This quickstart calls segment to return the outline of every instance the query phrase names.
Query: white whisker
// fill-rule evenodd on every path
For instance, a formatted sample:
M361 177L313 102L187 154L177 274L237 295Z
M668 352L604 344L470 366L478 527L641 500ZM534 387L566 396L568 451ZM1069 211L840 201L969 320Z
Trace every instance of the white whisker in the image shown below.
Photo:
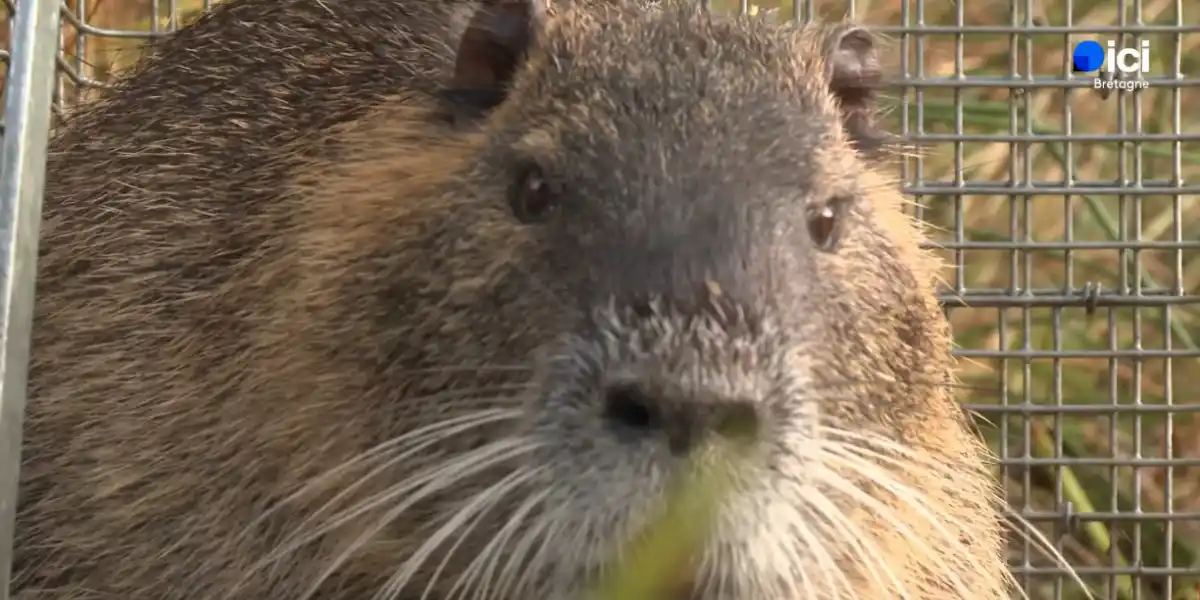
M828 587L834 594L834 600L838 600L842 597L838 586L834 584L834 574L836 574L840 588L852 597L855 595L851 584L845 573L838 566L826 547L821 541L817 533L806 526L798 531L813 552L818 564L822 571L824 580ZM810 521L818 525L821 529L825 529L824 520L820 518L814 508L802 503L798 507L803 515L807 516ZM799 491L798 495L804 498L804 493Z
M502 529L495 534L460 575L455 585L448 594L448 600L454 600L461 594L466 594L472 585L476 585L476 598L488 598L488 586L503 549L508 548L510 557L520 556L513 552L509 543L514 533L523 525L528 514L540 505L550 493L549 488L527 498L512 514ZM486 561L487 567L483 568Z
M335 558L310 587L308 592L301 596L301 600L306 600L315 594L320 585L360 548L401 515L415 505L452 484L505 461L532 451L536 446L523 439L509 438L490 443L463 454L456 455L433 468L424 469L411 477L350 510L343 511L343 515L337 518L334 525L322 529L326 530L338 527L355 518L409 494L404 500L386 512L375 525L362 534Z
M560 547L551 543L557 536L559 531L569 523L561 517L562 509L556 507L550 515L542 515L535 527L529 528L513 546L504 568L497 578L497 590L507 596L522 597L522 592L530 579L538 573L545 561L545 551L552 547ZM542 546L529 558L527 567L519 578L517 568L521 557L529 556L532 546L541 537ZM490 574L498 563L498 556L491 559L487 573ZM508 593L511 589L513 593Z
M474 495L471 500L457 511L415 551L408 558L400 571L393 575L376 596L380 600L393 600L425 561L454 533L459 532L458 540L447 550L442 561L430 577L421 599L425 600L435 585L441 573L459 547L488 511L493 508L510 492L537 474L537 469L519 469Z
M844 449L910 472L919 467L933 473L952 478L956 475L953 469L945 463L937 462L934 458L925 456L906 446L880 436L848 431L844 429L833 427L823 427L821 431L832 437L841 437L858 443L844 444L838 445ZM1028 532L1010 526L1009 530L1033 542L1035 547L1056 564L1066 570L1071 578L1090 599L1095 598L1090 591L1065 558L1042 533L1031 525L1020 515L1013 515L1018 521L1027 526ZM1025 600L1030 600L1027 592L1019 587L1010 573L1006 573L1005 578ZM899 455L901 459L870 449L866 445L871 445ZM1002 502L998 496L994 499L998 505Z
M386 462L340 490L336 495L292 528L293 532L304 531L316 517L349 496L383 471L445 438L479 426L518 418L521 412L513 409L491 409L446 419L410 431L381 443L327 471L305 484L302 488L277 502L257 517L243 529L242 536L249 535L268 518L280 509L354 467L374 460L405 444L412 443L417 445L400 454L388 456ZM237 590L248 581L251 576L268 565L279 560L332 529L327 527L315 536L305 536L298 540L287 541L296 536L295 532L282 539L275 548L243 573L233 589Z
M806 493L805 497L809 505L831 526L839 531L843 540L849 543L862 564L868 571L881 590L889 589L880 573L881 566L886 573L894 591L898 591L902 599L911 598L906 587L900 581L890 566L880 559L880 550L870 539L862 534L850 519L845 516L840 509L820 493ZM838 477L835 473L827 472L823 469L822 477Z
M875 464L868 461L855 460L842 456L830 448L825 448L827 466L844 466L882 487L920 514L922 518L938 531L945 542L956 549L955 556L970 556L958 538L947 531L936 516L930 513L924 504L911 490L893 478ZM945 564L944 552L939 553L923 541L921 536L917 535L894 510L841 477L830 477L823 482L853 501L873 511L880 518L892 526L930 558L942 564L933 565L941 568L941 572L951 577L958 593L968 596L970 591L951 565Z
M509 409L485 411L462 417L447 419L432 426L422 427L376 447L378 448L386 446L385 450L394 449L402 443L412 443L413 445L400 454L389 456L385 463L374 468L353 483L345 487L336 495L317 509L304 521L297 526L296 530L302 530L311 524L312 520L352 494L383 472L412 457L443 440L481 426L512 419L519 416L519 411ZM348 461L345 466L379 456L383 452L376 452L370 457ZM412 435L418 433L422 435Z
M445 438L482 425L513 418L520 413L512 410L492 410L438 422L412 431L383 443L333 470L344 472L352 463L361 463L405 443L417 443L399 454L388 456L387 461L346 487L293 528L294 532L302 532L312 524L314 519L352 494L380 473L413 456ZM317 529L315 533L301 536L297 539L284 538L275 549L262 559L243 576L243 581L251 574L271 563L280 559L341 525L343 522ZM276 508L299 496L303 491L293 494L283 501L277 504ZM311 484L304 489L311 489Z

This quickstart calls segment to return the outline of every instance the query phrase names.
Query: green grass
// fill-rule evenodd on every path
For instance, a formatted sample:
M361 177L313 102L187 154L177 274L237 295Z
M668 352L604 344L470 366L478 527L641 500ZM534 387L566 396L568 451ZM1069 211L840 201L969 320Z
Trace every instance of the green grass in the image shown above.
M1136 348L1196 351L1200 330L1200 307L1193 305L1169 309L1122 307L1087 314L1084 308L956 308L948 312L960 350L1010 351L1006 359L964 359L961 364L962 402L983 407L1003 402L1077 406L1189 404L1200 398L1200 377L1187 377L1200 361L1176 358L1172 370L1164 359L1020 357L1022 350L1099 351ZM1061 464L1023 471L1015 466L999 470L1015 510L1052 512L1059 497L1084 516L1066 536L1049 525L1041 529L1076 568L1130 565L1200 567L1200 523L1176 522L1153 521L1108 523L1085 518L1091 512L1200 512L1200 471L1186 467L1119 467ZM1200 132L1200 90L1183 88L1177 96L1168 87L1103 98L1093 90L978 88L956 91L946 88L899 91L889 100L892 124L928 134L954 134L957 122L969 135L1056 134L1069 131L1085 135L1124 131L1157 134ZM925 196L914 199L941 241L953 241L956 229L971 241L1065 241L1068 221L1074 241L1173 240L1177 228L1183 240L1200 240L1200 204L1194 197L1075 194L1068 200L1056 194L1010 200L1003 195ZM919 157L904 158L906 181L1007 183L1010 179L1067 182L1133 179L1138 167L1145 180L1200 180L1200 146L1160 141L1134 143L1042 141L1024 147L996 141L930 143ZM968 290L1059 289L1097 282L1108 288L1200 290L1200 264L1194 251L1088 249L1015 251L1002 249L942 250L950 265L963 264L945 275ZM1200 428L1190 414L1004 416L981 411L980 431L998 453L1006 441L1008 458L1197 457L1200 453ZM961 71L955 60L956 37L943 34L892 40L895 72L910 77L1005 77L1011 71L1045 77L1063 73L1069 46L1064 35L971 35L962 40ZM967 24L1113 25L1122 22L1112 1L1075 0L1073 15L1066 15L1066 0L1036 2L1030 15L999 2L969 2L960 12L954 2L927 0L920 16L913 1L908 21L939 25ZM695 521L671 519L649 536L634 572L611 583L608 597L632 600L659 584L644 577L673 570L654 561L681 557L656 545L690 538L670 525ZM1176 578L1169 598L1161 578L1083 576L1094 597L1150 600L1199 599L1197 578ZM78 64L91 77L102 80L137 58L136 42L92 39ZM89 11L99 26L148 29L149 1L91 0ZM874 0L857 3L856 19L871 24L902 25L901 2ZM1171 0L1143 0L1141 15L1127 14L1130 23L1173 24L1178 19ZM1167 74L1176 49L1173 36L1152 36L1154 74ZM1200 76L1200 34L1181 41L1182 73ZM816 1L816 17L827 20L847 16L845 1ZM1032 600L1054 597L1054 577L1026 580ZM791 0L762 0L754 4L789 18ZM1061 580L1065 600L1085 598L1087 594L1067 578ZM196 1L180 1L185 21L195 13ZM1047 567L1051 560L1034 552L1029 562ZM739 0L713 0L722 10L737 6ZM1181 103L1182 122L1173 122L1174 102ZM1014 558L1022 559L1022 544L1013 542ZM907 56L908 73L900 72L899 57ZM1104 36L1074 35L1070 43ZM1200 9L1185 16L1194 24Z

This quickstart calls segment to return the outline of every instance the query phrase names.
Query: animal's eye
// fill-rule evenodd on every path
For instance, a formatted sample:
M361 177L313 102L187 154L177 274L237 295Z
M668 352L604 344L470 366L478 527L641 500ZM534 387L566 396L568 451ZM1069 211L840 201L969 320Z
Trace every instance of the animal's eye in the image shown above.
M811 239L818 249L829 252L835 250L842 234L846 199L836 198L827 202L810 207L807 216L807 227Z
M553 212L557 205L559 199L555 189L545 178L542 171L539 167L530 165L524 168L519 172L510 195L510 202L513 213L521 222L530 223L543 219Z

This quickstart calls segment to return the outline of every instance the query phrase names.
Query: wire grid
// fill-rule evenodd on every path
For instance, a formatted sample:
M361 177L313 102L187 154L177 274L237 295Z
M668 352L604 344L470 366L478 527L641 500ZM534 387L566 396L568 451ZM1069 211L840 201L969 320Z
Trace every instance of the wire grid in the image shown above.
M1200 25L1186 25L1182 0L1070 0L990 2L880 1L708 0L715 8L765 13L801 20L855 18L891 35L895 53L891 117L896 130L926 148L922 155L904 158L900 173L917 215L934 227L937 249L953 268L941 296L955 331L964 402L997 454L1013 525L1010 564L1029 598L1141 600L1200 599L1200 420L1200 385L1185 372L1199 366L1200 308L1200 204L1196 199L1200 149L1192 146L1200 135L1200 61L1196 61ZM74 0L64 3L55 111L84 99L137 57L138 45L175 28L209 7L211 0ZM1151 39L1150 88L1139 92L1091 90L1093 75L1072 74L1069 56L1076 41L1115 39L1126 48Z

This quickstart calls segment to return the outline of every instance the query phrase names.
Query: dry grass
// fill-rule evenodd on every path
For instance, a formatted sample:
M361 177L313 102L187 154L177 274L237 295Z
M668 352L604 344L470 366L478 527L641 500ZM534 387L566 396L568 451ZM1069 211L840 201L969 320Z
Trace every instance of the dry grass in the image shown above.
M1027 516L1055 512L1064 500L1080 515L1066 532L1036 519L1099 598L1132 599L1134 586L1145 600L1200 598L1195 579L1090 575L1088 569L1116 566L1200 567L1200 520L1089 519L1088 513L1200 513L1200 470L1191 465L1110 466L1095 459L1195 459L1200 457L1200 428L1191 414L1132 413L1134 405L1193 404L1200 396L1200 378L1185 377L1195 367L1200 318L1199 306L1101 308L1089 316L1081 303L1068 307L954 308L949 313L962 355L963 400L980 414L981 432L1008 458L1085 458L1092 463L1003 469L1014 508ZM906 182L1006 186L1035 182L1197 181L1200 170L1200 146L1157 139L1133 143L1048 140L1025 144L997 140L1001 134L1200 134L1200 89L1164 87L1104 98L1093 90L992 87L897 89L891 117L909 133L944 135L959 131L982 141L928 143L921 157L907 158L903 170ZM1086 283L1101 284L1106 291L1200 290L1200 264L1196 251L1166 248L1119 250L1110 243L1131 240L1196 243L1200 236L1200 204L1194 197L1173 195L1168 191L1140 196L1039 194L1011 198L1003 194L929 195L916 197L919 215L941 230L940 241L994 242L993 247L943 251L954 269L946 279L961 291L994 290L996 294L1082 289ZM1105 36L1046 34L1012 36L1005 34L932 34L895 40L896 72L908 77L988 79L1061 76L1071 43ZM873 24L983 25L1088 26L1138 22L1167 25L1185 22L1172 0L1142 0L1140 14L1119 15L1112 2L1076 0L1069 16L1063 0L1007 3L975 1L962 6L931 0L919 12L916 1L866 0L856 3L855 18ZM202 7L198 0L73 0L67 3L94 28L151 31L189 20ZM103 82L136 59L141 39L84 35L67 25L63 34L64 62L84 81ZM1172 74L1177 51L1185 74L1200 75L1200 33L1177 40L1174 35L1147 36L1154 48L1152 76ZM1004 404L1124 407L1118 415L1099 411L1025 416L986 410ZM1044 574L1024 581L1033 599L1055 597L1055 580L1061 581L1063 599L1085 597L1070 581ZM1107 353L1137 349L1193 353L1184 359L1112 357ZM815 1L815 16L835 20L847 16L847 0ZM1069 240L1096 248L1012 250L1003 243L1054 243ZM1014 543L1014 560L1044 567L1052 564L1035 550ZM59 90L64 99L77 99L83 90L68 80ZM758 0L759 10L770 10L782 0ZM783 0L782 17L790 17L790 0Z

